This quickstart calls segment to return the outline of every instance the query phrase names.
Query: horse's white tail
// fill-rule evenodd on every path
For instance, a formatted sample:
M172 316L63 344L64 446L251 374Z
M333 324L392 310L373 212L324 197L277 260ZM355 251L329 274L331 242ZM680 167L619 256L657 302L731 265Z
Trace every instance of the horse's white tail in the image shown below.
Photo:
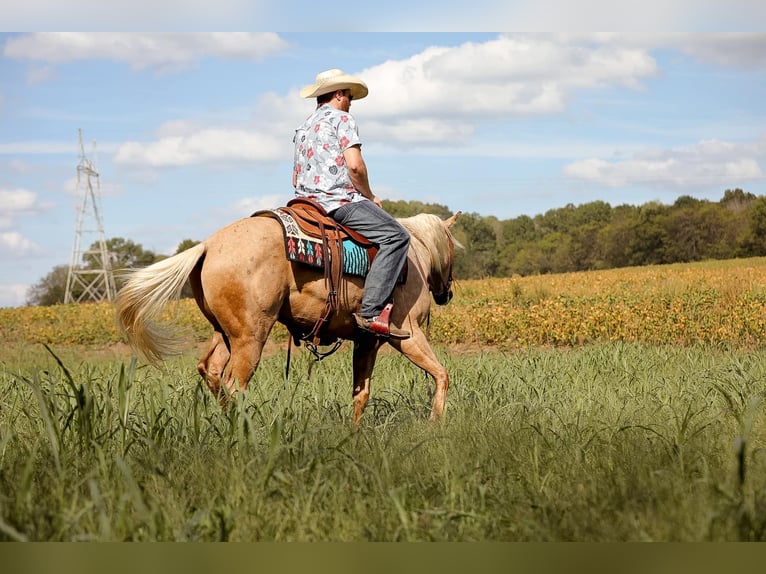
M167 356L181 351L181 345L169 326L160 324L157 320L166 305L173 300L178 300L184 284L193 269L206 250L206 245L202 242L185 251L144 268L131 272L130 278L118 294L116 304L118 325L132 347L146 357L151 363L156 364Z

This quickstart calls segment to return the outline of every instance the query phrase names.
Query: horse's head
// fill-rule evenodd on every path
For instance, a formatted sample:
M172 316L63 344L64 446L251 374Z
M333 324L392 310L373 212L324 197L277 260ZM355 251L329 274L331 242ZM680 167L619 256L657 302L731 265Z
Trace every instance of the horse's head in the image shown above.
M456 246L463 247L454 238L450 230L460 215L460 210L452 216L441 222L443 229L443 234L437 234L438 241L435 247L437 253L432 253L432 271L429 277L429 288L437 305L447 305L453 297L452 287L454 279L453 271L454 263L454 250Z

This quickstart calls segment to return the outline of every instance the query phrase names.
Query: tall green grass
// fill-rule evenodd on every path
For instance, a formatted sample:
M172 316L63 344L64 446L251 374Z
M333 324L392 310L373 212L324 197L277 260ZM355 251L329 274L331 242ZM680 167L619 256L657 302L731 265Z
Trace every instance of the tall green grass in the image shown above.
M294 356L289 380L284 379L284 355L265 358L245 395L227 413L221 410L195 372L196 356L167 361L164 373L127 358L80 359L76 354L38 347L0 356L0 540L134 541L446 541L638 541L766 540L766 438L761 403L766 385L766 352L704 347L652 347L614 343L563 351L539 350L509 354L493 352L453 355L444 347L437 351L452 376L445 421L429 424L430 397L424 375L396 353L382 353L375 370L371 399L360 429L351 427L351 354L345 349L316 366L307 381L308 355Z

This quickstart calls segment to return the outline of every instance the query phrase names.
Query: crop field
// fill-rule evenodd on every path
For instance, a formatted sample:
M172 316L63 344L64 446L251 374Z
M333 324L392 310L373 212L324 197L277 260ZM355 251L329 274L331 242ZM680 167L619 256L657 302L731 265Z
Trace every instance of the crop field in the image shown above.
M455 299L446 307L434 307L430 333L435 344L489 346L502 350L574 346L609 341L642 342L652 344L729 344L739 347L757 346L766 339L766 258L746 259L500 279L457 281ZM111 305L84 304L21 308L0 308L0 341L70 345L107 345L121 341ZM207 339L211 329L192 299L185 299L167 312L167 319L175 321L190 344ZM273 341L286 341L286 332L278 326L272 335Z
M459 283L453 304L435 310L429 333L452 379L444 421L429 423L429 384L422 373L395 352L381 352L374 375L370 402L359 429L351 426L351 353L348 345L309 370L310 354L294 352L289 377L285 378L285 334L279 330L250 387L230 410L222 411L196 373L197 345L209 332L185 300L173 312L189 341L189 352L166 361L163 371L147 366L120 345L108 304L0 310L0 540L71 541L741 541L766 540L766 422L762 413L766 382L766 259L734 261Z

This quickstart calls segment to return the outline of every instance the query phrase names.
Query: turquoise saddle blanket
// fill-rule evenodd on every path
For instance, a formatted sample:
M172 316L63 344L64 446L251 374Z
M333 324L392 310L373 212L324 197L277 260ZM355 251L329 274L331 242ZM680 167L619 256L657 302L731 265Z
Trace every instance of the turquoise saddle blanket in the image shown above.
M326 257L322 240L304 234L294 219L289 213L278 208L259 212L253 215L271 215L281 222L284 232L284 246L287 259L291 261L323 269L325 265ZM366 277L372 260L366 248L347 238L342 242L344 251L343 256L344 273L361 277Z

